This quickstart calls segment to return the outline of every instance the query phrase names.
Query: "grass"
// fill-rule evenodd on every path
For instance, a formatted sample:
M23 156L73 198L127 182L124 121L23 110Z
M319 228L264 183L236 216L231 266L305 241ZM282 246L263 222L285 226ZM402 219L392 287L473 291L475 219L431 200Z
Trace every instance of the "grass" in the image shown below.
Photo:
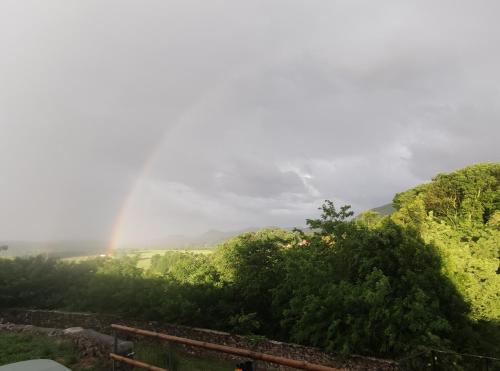
M103 371L101 359L82 359L76 346L68 340L59 338L50 337L41 334L23 333L16 333L0 331L0 366L11 363L35 359L51 359L75 371ZM168 369L172 371L231 371L235 369L235 362L224 361L208 357L200 357L187 354L174 347L169 350L168 345L159 343L139 342L134 345L135 359L164 368L168 365Z
M232 362L206 357L203 358L184 353L174 346L169 349L168 344L146 343L137 343L134 345L135 359L160 367L167 368L172 371L225 371L234 370L236 362Z
M79 355L78 350L74 344L67 340L29 333L13 333L0 331L0 366L6 364L35 359L51 359L75 371L97 371L101 369L96 366L95 362L87 362L90 360L82 360Z
M137 266L145 270L149 268L151 263L151 258L156 255L162 255L169 251L186 252L197 254L209 254L213 253L213 250L203 249L183 250L185 249L171 250L157 250L151 249L153 250L137 250L126 253L126 255L135 256L139 257Z
M142 269L146 270L150 267L151 259L154 255L162 255L168 252L174 251L181 252L186 252L198 254L209 254L213 253L213 249L147 249L143 250L135 249L118 249L113 252L113 256L118 258L126 256L138 256L138 262L137 266ZM70 262L81 262L86 260L93 259L99 257L99 255L89 255L85 256L79 256L64 258L60 260Z

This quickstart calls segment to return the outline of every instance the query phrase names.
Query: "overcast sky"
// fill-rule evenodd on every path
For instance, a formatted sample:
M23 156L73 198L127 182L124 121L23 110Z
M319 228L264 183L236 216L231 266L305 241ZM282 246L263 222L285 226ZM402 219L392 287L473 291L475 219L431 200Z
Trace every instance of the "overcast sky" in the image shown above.
M154 239L173 234L196 234L210 229L229 230L265 225L302 226L305 218L315 216L322 200L329 199L362 210L390 202L394 193L430 179L436 172L444 172L477 162L500 160L500 3L496 1L305 1L214 1L118 1L88 0L0 1L0 239L114 239L117 244Z

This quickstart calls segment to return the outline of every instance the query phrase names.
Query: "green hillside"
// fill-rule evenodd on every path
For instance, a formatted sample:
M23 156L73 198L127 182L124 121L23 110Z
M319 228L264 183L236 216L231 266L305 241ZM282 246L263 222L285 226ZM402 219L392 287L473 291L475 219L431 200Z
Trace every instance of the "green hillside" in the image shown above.
M391 205L393 204L387 204L371 209L371 211L373 211L381 215L381 216L385 216L390 215L396 211L396 209Z

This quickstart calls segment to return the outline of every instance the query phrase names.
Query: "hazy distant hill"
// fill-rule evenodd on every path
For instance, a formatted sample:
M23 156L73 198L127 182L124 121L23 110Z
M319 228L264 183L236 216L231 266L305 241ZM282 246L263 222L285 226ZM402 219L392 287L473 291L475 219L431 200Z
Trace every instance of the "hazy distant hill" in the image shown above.
M7 245L9 249L0 253L0 256L8 257L19 256L46 255L63 258L81 256L89 256L103 254L107 252L108 243L101 241L19 241L5 240L0 242L0 246ZM122 247L128 249L185 249L210 248L215 246L220 243L245 232L257 231L262 228L251 227L246 229L231 231L210 230L202 234L194 236L176 235L170 235L162 239L151 241L148 243L127 245ZM275 227L265 227L268 228L277 228Z
M386 204L381 206L370 209L368 210L376 212L382 216L385 216L390 215L396 211L396 209L391 205L393 204ZM355 215L354 219L356 219L360 217L361 213Z
M29 256L42 254L60 258L97 255L106 253L108 249L108 243L103 241L65 241L58 240L54 241L0 241L0 246L7 245L9 250L1 252L0 256ZM252 227L244 229L229 231L222 231L213 229L199 235L189 236L177 234L167 236L164 238L148 242L149 243L133 244L122 246L126 249L188 249L211 248L229 239L246 232L253 232L265 228L280 228L290 230L294 227L282 227L268 226L266 227ZM387 204L370 210L372 210L384 215L388 215L395 211L391 204ZM304 231L309 231L309 227L299 227Z
M383 216L389 215L395 212L397 210L392 206L393 205L389 203L372 209L370 210L376 212Z
M107 243L100 241L0 241L0 245L7 245L9 250L2 252L0 256L24 256L44 254L56 257L69 257L87 255L97 255L106 252Z
M228 231L210 230L202 234L195 236L173 235L168 236L162 239L151 242L152 247L171 248L207 247L211 247L226 240L245 232L255 231L261 228L248 228L248 229L233 231Z
M152 242L149 247L154 248L163 248L167 249L174 248L191 248L189 247L198 248L198 247L205 248L213 247L218 244L238 235L247 232L253 232L265 228L279 228L292 230L292 228L268 226L266 227L253 227L239 230L229 231L210 230L202 234L195 236L172 235Z

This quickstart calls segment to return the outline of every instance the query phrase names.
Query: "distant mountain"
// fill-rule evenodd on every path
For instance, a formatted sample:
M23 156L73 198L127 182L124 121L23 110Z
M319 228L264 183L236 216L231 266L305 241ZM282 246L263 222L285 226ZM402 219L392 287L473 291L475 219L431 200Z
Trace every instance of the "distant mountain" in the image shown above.
M233 231L225 232L217 230L210 230L194 238L192 242L201 246L204 245L213 245L221 242L231 238L239 234L253 230L249 229L247 230Z
M207 248L212 247L222 242L240 234L246 232L257 230L261 228L248 228L248 229L233 231L228 231L210 230L202 234L194 236L176 235L171 235L151 243L151 247L172 248L179 248L202 247Z
M396 211L396 209L390 203L372 209L370 210L376 212L383 216L390 215Z
M368 211L372 211L376 212L382 216L385 216L390 215L396 211L396 209L391 205L393 204L387 204L367 210ZM361 213L355 215L354 219L358 219L360 217Z
M236 236L246 232L254 232L266 228L279 228L292 230L292 228L268 226L266 227L254 227L238 230L228 231L210 230L202 234L194 236L172 235L159 240L154 241L147 247L152 248L161 248L165 249L182 248L186 249L193 248L210 248Z

